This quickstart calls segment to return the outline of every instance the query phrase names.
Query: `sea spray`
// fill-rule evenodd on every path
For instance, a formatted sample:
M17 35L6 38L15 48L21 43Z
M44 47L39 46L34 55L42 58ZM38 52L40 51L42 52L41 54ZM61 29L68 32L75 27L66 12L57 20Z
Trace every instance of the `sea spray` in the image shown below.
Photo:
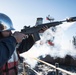
M73 25L73 23L69 23L69 26L67 22L66 24L64 23L63 25L59 26L56 27L56 31L54 33L51 28L45 31L41 36L41 40L37 41L32 48L28 51L21 54L19 54L25 58L25 61L23 62L26 62L32 66L30 67L35 67L35 66L37 63L37 61L32 58L38 58L39 56L43 56L43 58L47 56L45 55L50 55L52 57L56 58L57 57L64 58L67 54L72 56L72 57L76 58L76 51L73 47L72 42L69 41L71 40L67 38L67 35L66 37L64 31L66 31L69 27ZM54 44L54 46L50 46L47 42L48 40L52 41Z

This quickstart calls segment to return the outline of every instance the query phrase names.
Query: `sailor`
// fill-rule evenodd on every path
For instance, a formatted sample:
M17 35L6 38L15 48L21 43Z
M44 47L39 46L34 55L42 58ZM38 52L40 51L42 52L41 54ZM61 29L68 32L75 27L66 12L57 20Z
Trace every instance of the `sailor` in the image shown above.
M18 53L22 53L29 50L34 44L35 43L34 39L32 35L28 36L28 38L26 38L26 35L22 33L18 32L16 32L12 33L12 30L14 30L12 22L10 18L6 15L2 13L0 13L0 75L18 75ZM19 44L18 48L17 45L17 44ZM43 31L45 30L44 28ZM27 39L22 39L25 38Z

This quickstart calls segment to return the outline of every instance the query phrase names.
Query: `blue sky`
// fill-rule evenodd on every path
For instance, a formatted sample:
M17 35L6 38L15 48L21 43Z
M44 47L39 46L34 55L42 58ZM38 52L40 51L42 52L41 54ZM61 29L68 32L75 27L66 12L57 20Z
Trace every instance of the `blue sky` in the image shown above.
M44 22L49 22L47 21L46 20L46 16L49 15L50 15L56 19L54 20L62 20L66 18L67 17L69 17L76 16L76 9L75 4L76 6L76 0L0 0L0 13L4 13L6 14L12 19L13 23L14 26L16 30L21 30L19 29L23 28L24 25L28 25L26 26L31 25L31 26L35 25L36 21L37 16L38 17L42 17L44 18ZM68 33L68 37L69 36L75 33L76 31L76 22L74 25L69 28L66 32L67 35Z

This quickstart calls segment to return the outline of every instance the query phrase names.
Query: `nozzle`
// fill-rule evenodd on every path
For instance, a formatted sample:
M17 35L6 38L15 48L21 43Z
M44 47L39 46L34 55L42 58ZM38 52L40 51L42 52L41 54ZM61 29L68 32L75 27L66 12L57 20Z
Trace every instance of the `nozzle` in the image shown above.
M76 21L76 17L71 17L65 20L68 22L72 22Z

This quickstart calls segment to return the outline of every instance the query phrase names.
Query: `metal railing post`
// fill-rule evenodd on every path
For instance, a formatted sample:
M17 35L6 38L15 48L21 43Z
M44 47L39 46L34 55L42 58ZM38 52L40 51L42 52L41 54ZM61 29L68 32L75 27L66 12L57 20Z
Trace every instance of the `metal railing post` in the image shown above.
M59 67L59 64L57 63L55 63L56 69L55 75L59 75L59 72L57 68Z

